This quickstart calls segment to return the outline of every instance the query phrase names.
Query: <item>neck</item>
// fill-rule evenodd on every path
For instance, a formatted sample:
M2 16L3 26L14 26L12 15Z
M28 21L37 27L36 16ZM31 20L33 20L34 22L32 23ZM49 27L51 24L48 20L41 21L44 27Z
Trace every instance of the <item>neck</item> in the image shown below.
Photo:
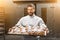
M28 16L34 16L32 15L34 14L30 15Z
M34 13L33 15L29 15L29 16L34 17L35 15Z

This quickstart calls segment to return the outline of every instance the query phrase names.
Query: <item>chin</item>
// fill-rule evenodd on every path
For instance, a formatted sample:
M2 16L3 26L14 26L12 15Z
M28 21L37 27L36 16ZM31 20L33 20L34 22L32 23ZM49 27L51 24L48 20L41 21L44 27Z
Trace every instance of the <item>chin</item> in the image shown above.
M31 16L34 14L29 14Z

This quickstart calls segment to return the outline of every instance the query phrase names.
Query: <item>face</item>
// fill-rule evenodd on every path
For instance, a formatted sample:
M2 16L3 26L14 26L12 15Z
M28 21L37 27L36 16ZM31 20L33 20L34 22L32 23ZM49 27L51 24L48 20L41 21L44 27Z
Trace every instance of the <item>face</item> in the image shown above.
M32 16L35 11L36 10L32 7L28 7L27 9L28 15Z

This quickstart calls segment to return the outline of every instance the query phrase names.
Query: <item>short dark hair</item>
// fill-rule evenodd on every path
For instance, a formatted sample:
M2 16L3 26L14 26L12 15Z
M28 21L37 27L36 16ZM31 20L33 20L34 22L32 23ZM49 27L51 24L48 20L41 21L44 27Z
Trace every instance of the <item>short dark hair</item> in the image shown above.
M35 5L34 4L30 4L26 7L33 7L35 10Z

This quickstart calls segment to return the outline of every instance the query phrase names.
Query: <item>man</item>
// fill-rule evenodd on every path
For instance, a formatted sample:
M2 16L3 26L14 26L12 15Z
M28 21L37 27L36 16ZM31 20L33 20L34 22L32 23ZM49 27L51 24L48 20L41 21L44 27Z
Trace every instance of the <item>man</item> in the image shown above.
M34 12L35 12L35 6L32 4L31 4L27 6L27 10L28 14L27 16L21 18L15 26L19 27L23 26L24 27L28 26L29 27L37 27L38 26L43 29L46 29L47 27L43 21L42 18L41 18L37 16L36 16ZM27 38L26 40L28 40Z

